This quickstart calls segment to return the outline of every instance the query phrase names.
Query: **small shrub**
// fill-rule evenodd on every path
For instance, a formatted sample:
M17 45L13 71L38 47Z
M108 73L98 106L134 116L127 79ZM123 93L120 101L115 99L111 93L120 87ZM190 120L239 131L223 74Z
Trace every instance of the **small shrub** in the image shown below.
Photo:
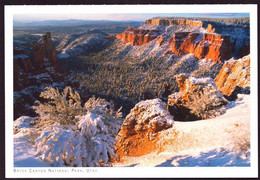
M48 124L72 125L76 124L75 116L83 114L84 110L81 105L81 102L80 95L76 92L73 93L73 91L71 87L66 87L61 94L58 89L55 89L51 87L46 87L44 92L42 92L39 96L47 100L47 102L43 103L42 103L38 101L35 102L39 104L38 106L34 106L33 108L40 118L40 121L48 121Z
M204 119L212 118L220 115L226 112L226 108L222 105L227 103L227 102L220 92L216 91L214 87L210 85L208 85L203 91L195 92L192 94L190 103L186 106L190 109L191 109L190 113L196 115L196 116L201 118Z
M41 135L36 139L37 155L41 157L44 160L49 162L54 166L81 166L85 167L102 166L107 166L109 163L112 156L117 158L114 152L115 137L119 130L122 123L122 114L120 110L116 111L114 109L113 104L99 98L90 98L82 108L80 98L77 92L73 93L70 87L66 87L61 95L59 91L52 88L46 88L46 91L40 95L46 99L50 99L52 100L43 104L37 102L41 105L35 108L40 116L40 119L46 119ZM54 122L56 123L50 123L49 121ZM51 124L46 124L47 122Z
M54 125L46 127L42 132L40 136L36 141L36 145L38 154L42 159L49 162L54 166L74 166L83 167L106 166L109 162L112 157L117 158L114 152L115 148L114 145L116 141L113 133L119 132L120 125L115 122L112 123L116 125L112 132L111 129L112 121L107 119L103 116L89 112L83 116L78 116L79 120L75 126L64 126Z

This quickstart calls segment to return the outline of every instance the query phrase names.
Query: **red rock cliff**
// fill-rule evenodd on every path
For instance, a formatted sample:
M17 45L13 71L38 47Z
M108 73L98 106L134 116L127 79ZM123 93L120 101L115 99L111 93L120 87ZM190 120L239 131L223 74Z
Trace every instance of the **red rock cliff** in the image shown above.
M157 38L160 33L160 31L158 30L146 30L142 29L134 28L129 27L128 29L121 34L119 34L115 37L118 39L122 39L124 43L129 43L129 42L134 46L138 46L146 44L151 41Z
M162 25L166 26L175 25L188 25L202 27L203 23L201 21L185 20L180 20L164 19L150 19L146 20L145 24L149 24Z
M221 63L222 61L227 59L230 57L231 49L230 40L230 36L224 36L217 34L212 34L206 33L202 34L196 33L183 32L179 32L174 35L173 39L172 48L172 52L177 55L181 55L189 53L193 53L194 54L196 58L200 59L207 58L211 59L213 62L217 62Z
M142 101L135 105L135 106L127 116L122 125L118 136L117 137L118 143L116 143L116 153L120 160L123 156L138 156L148 154L156 149L156 137L161 130L167 129L172 127L174 123L173 117L169 113L166 108L166 104L159 99L153 99L151 100Z
M219 73L215 79L216 84L218 88L224 95L229 96L231 95L236 88L237 87L243 88L250 87L250 55L246 56L242 58L237 60L232 59L225 62L222 68Z

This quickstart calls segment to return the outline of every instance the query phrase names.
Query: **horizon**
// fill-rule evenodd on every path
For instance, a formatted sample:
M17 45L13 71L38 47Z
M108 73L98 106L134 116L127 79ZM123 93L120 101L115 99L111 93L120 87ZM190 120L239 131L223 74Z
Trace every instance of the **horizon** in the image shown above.
M195 18L240 18L249 17L250 13L133 13L115 14L109 13L105 14L101 14L97 13L99 14L14 14L13 21L26 22L42 21L57 20L84 20L117 21L144 21L151 18L160 16L171 17L181 17L186 18L190 17Z

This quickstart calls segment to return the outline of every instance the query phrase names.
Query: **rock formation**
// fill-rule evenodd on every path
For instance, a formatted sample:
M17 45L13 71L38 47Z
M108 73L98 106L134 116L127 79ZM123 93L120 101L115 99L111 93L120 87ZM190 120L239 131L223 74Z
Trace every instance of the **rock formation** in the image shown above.
M139 29L135 27L131 28L130 26L128 29L121 34L119 34L115 37L118 39L122 39L124 43L129 43L129 41L132 45L133 46L138 46L146 44L151 41L157 38L160 33L160 31L158 30L149 30Z
M194 54L196 58L201 59L207 58L212 60L215 63L221 63L225 60L230 59L231 49L230 36L226 35L215 34L215 30L210 23L205 31L201 31L203 23L201 21L183 20L179 20L154 18L153 19L146 20L146 24L138 28L136 27L130 27L125 31L123 33L116 36L117 39L121 39L125 43L131 43L132 46L139 46L147 44L151 41L156 39L159 45L162 46L165 42L172 43L172 53L173 53L179 56L190 53ZM179 31L173 34L174 28L168 28L174 25L179 26L183 25L189 29L194 32ZM196 28L190 28L189 26L198 27Z
M196 58L200 59L207 58L211 59L213 62L217 62L221 63L224 60L228 59L230 56L231 51L230 38L229 36L223 36L218 34L206 33L203 34L186 32L176 32L173 38L172 49L173 53L180 56L188 53L192 53L194 54Z
M14 66L13 65L14 71L14 91L20 90L24 88L23 85L24 81L23 80L27 79L29 74L32 70L32 63L30 57L25 54L25 51L21 50L14 50L14 54L13 58Z
M142 101L135 105L135 106L127 116L122 125L118 136L117 137L118 142L116 145L117 148L116 153L119 159L125 156L138 156L146 154L154 150L156 143L155 139L158 132L164 129L167 129L173 126L174 121L173 118L169 113L166 108L166 104L159 99L150 100Z
M213 29L211 24L208 24L206 31L208 33L214 33L215 32L215 28L214 27Z
M195 26L202 27L203 23L201 21L185 20L177 20L169 19L165 18L167 19L150 19L146 20L145 24L149 24L162 25L166 26L175 25L186 25Z
M40 87L42 88L55 82L64 82L64 76L60 72L60 68L58 62L54 45L53 45L50 33L46 33L39 42L33 42L32 53L32 58L28 55L22 50L14 50L14 55L13 57L14 65L14 113L15 119L22 115L34 115L34 111L30 108L34 102L39 95L41 90Z
M227 104L227 100L223 96L220 91L218 91L213 79L209 78L202 78L198 79L193 77L188 74L180 74L176 76L176 80L179 86L180 91L173 94L169 95L168 100L168 108L171 114L174 116L175 120L186 121L200 119L206 119L214 117L221 114L223 111L220 106Z
M237 93L243 93L242 91L244 90L249 91L250 85L250 55L246 56L242 58L237 60L231 59L225 62L222 68L219 73L215 79L216 84L218 88L222 93L230 98L230 100L234 100L236 97ZM248 93L250 92L246 92L244 93Z
M41 40L37 42L38 41L34 41L33 44L32 50L33 56L33 64L36 69L41 69L53 67L55 72L57 72L61 69L59 69L58 59L56 54L56 50L54 45L52 41L51 34L52 33L48 32L44 35L43 35Z
M63 80L63 76L60 74L60 69L57 58L56 53L55 47L52 42L51 35L48 31L42 38L39 42L33 42L32 51L33 56L31 60L28 54L27 56L25 51L21 50L14 50L14 90L17 91L21 90L32 85L37 85L36 82L40 85L42 82L38 75L43 74L49 78L50 82L55 81L59 81Z

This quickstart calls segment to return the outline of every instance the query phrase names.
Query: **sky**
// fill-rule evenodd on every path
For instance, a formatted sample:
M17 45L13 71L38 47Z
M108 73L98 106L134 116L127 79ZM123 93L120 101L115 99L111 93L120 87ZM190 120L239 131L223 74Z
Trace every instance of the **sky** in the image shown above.
M66 20L70 19L91 20L106 20L123 21L127 21L131 20L136 21L144 21L150 18L157 16L167 16L188 17L198 17L219 18L223 18L244 17L249 17L249 13L170 13L153 13L123 14L89 14L85 13L87 14L14 14L14 20L17 21L33 21L54 20Z

